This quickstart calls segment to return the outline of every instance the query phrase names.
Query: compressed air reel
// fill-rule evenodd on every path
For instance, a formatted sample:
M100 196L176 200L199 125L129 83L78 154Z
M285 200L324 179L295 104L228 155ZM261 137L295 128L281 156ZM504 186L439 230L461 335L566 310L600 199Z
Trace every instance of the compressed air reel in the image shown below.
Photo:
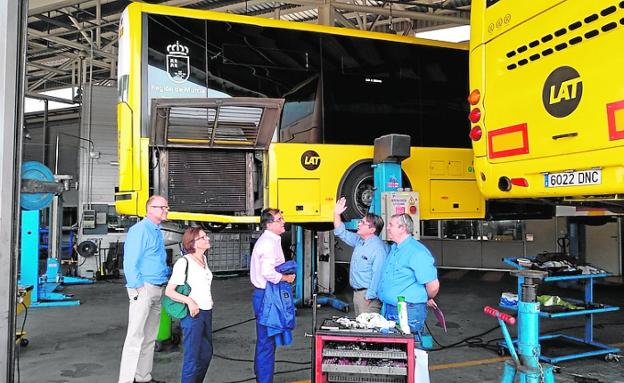
M21 180L36 180L46 182L54 182L54 176L51 170L40 162L34 161L27 161L22 164L21 171ZM47 193L22 193L20 195L20 202L22 209L29 210L39 210L49 206L53 199L54 193L49 192Z

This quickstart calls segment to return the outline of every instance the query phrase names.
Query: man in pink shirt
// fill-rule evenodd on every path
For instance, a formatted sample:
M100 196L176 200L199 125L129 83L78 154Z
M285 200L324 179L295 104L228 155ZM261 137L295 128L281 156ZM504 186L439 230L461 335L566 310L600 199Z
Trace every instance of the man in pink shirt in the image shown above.
M257 338L254 361L254 368L257 383L273 383L273 377L275 354L275 340L267 335L267 327L258 322L262 307L265 290L267 283L279 284L282 280L292 284L296 275L284 275L275 271L275 267L285 262L280 236L285 230L285 222L280 211L276 209L268 208L261 211L260 224L264 232L254 246L250 264L250 279L255 288L253 294L253 307L256 318L256 330Z

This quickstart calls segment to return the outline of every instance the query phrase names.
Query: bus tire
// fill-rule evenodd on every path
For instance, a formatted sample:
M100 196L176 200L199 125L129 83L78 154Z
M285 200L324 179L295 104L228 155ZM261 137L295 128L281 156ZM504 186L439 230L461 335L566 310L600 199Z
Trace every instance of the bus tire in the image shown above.
M343 215L343 220L348 221L355 219L359 219L365 215L368 211L372 202L374 194L374 187L373 170L370 163L364 163L359 165L348 173L339 193L338 198L345 197L346 201L346 209Z

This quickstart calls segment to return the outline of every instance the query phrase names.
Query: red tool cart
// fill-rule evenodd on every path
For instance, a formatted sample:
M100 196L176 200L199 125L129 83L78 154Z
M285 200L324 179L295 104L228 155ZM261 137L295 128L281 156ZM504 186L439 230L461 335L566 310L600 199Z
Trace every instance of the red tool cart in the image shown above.
M325 330L319 330L315 331L314 368L314 383L339 382L414 383L414 340L413 335L393 334L384 334L377 332L361 332L364 330L346 330L342 329L337 331Z

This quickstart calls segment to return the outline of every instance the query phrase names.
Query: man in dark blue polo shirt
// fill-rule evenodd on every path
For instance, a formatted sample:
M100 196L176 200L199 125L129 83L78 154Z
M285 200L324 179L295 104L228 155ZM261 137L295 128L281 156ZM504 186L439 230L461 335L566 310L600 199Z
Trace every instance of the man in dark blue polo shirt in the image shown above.
M391 247L383 266L378 290L378 294L384 305L386 319L398 321L397 301L399 296L404 296L408 307L408 322L412 333L418 333L422 331L426 319L427 305L435 306L434 298L438 294L440 286L433 257L428 249L411 235L414 223L410 216L405 214L398 214L392 216L388 224L387 232L389 239L395 242Z
M355 316L364 313L379 313L381 306L377 291L382 267L387 251L387 245L379 237L384 225L383 219L376 214L368 213L358 222L357 232L353 233L347 230L341 219L341 215L346 209L346 201L344 196L337 201L334 210L334 234L350 246L354 248L351 259L349 280L353 290L353 301Z

